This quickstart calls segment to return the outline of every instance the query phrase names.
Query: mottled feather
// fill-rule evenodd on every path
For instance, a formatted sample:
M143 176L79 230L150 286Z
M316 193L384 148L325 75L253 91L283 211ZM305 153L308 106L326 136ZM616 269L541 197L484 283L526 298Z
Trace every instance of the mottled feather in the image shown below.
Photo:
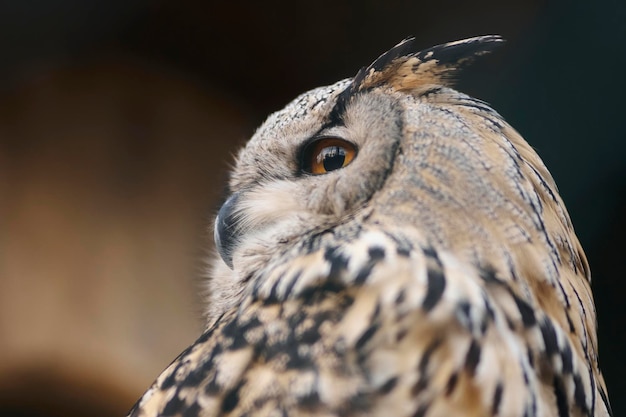
M587 261L552 177L534 150L487 104L450 88L451 76L464 64L502 43L498 36L480 36L416 52L413 39L403 41L352 78L305 93L282 110L270 116L240 152L230 182L231 195L216 218L216 255L210 274L206 332L161 374L129 414L134 417L165 416L464 416L610 416L610 404L598 365L594 307ZM357 150L353 162L320 176L303 171L303 152L311 142L331 137L347 141Z

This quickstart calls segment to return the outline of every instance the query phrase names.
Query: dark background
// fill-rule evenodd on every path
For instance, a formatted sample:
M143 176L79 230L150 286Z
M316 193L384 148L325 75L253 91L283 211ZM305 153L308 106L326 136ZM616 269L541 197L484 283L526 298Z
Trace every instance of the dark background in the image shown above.
M266 116L306 89L348 77L402 39L412 34L423 47L480 34L502 34L509 43L467 71L458 88L491 103L538 151L556 179L591 264L599 323L600 358L616 417L626 413L623 352L626 348L623 269L626 258L626 136L623 132L626 59L626 4L619 0L438 2L325 0L303 3L272 0L262 2L109 0L0 1L0 357L0 416L123 415L152 380L200 331L201 248L207 240L203 232L219 199L231 154Z

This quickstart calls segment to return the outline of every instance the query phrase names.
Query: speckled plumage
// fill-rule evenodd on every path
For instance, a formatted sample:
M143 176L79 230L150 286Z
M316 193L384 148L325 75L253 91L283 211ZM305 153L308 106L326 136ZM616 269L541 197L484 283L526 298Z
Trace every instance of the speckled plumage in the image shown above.
M421 417L517 416L522 417L607 416L611 414L605 386L598 366L594 308L587 261L550 174L532 148L487 104L451 89L449 81L459 67L501 43L496 35L461 40L416 53L412 40L403 41L353 78L307 92L269 118L240 152L230 183L231 195L216 218L216 242L221 258L216 255L210 275L206 332L163 372L131 411L130 416L368 416ZM303 173L302 155L308 143L323 137L340 138L354 144L358 152L350 164L322 175Z

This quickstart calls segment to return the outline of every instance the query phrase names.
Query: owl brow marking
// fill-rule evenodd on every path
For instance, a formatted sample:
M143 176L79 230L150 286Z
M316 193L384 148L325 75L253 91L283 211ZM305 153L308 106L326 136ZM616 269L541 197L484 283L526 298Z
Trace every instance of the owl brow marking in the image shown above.
M335 105L329 115L329 119L328 126L338 126L343 125L343 117L348 103L352 100L355 95L369 91L372 88L363 89L365 79L367 75L373 72L381 71L395 60L404 56L408 56L414 52L414 38L407 38L391 49L380 56L371 64L367 67L362 67L357 73L353 80L337 97Z

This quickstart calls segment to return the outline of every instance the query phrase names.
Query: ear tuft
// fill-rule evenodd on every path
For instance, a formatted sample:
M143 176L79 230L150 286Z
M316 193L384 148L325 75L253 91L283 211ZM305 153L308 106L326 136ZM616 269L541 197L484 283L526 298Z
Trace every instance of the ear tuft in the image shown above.
M504 39L497 35L486 35L442 44L420 51L415 51L414 38L408 38L380 56L369 66L360 70L355 77L350 88L352 93L386 84L397 90L410 90L421 86L434 84L445 85L450 84L456 72L479 56L489 53L503 43Z

